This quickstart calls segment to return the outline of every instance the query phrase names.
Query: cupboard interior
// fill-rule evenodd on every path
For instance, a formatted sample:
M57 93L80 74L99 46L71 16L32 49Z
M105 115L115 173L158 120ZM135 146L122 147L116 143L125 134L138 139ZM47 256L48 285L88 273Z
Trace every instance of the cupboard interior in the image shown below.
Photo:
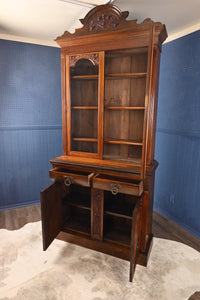
M104 190L104 213L103 224L104 240L111 241L126 246L130 246L131 237L132 215L138 198L134 196L119 193L121 194L114 195L110 192ZM79 235L79 234L84 235L91 236L91 189L88 187L84 187L76 185L72 185L71 187L67 189L66 193L62 201L63 205L63 224L62 231L69 232Z

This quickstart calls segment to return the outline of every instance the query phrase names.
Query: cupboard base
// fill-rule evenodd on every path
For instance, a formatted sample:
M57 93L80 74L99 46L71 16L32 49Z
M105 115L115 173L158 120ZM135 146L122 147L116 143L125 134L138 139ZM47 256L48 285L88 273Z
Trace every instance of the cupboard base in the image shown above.
M121 245L118 245L115 243L110 242L106 241L102 241L90 238L80 234L81 235L74 235L73 233L61 231L56 238L60 240L74 244L97 251L116 257L129 261L130 261L130 257L131 253L130 247ZM143 253L139 252L137 259L137 264L139 264L143 266L147 266L148 261L150 254L153 242L153 234L151 234L148 240L146 251Z

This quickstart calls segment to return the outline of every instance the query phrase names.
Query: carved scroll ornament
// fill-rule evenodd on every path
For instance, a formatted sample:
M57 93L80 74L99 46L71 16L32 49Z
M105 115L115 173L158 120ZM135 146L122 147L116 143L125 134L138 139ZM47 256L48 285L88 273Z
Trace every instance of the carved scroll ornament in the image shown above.
M70 66L75 66L75 65L77 62L78 61L81 59L87 59L91 61L94 65L98 65L99 63L99 55L96 53L92 54L85 54L70 56L69 61Z

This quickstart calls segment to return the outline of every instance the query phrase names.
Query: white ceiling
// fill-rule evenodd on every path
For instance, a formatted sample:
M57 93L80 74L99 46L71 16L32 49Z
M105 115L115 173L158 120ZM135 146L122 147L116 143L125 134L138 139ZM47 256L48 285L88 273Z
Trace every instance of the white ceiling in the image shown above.
M66 30L72 32L77 28L82 26L79 19L84 17L93 6L90 4L103 4L109 1L99 0L81 0L78 2L75 0L0 0L0 38L30 42L46 45L57 46L53 39L60 35ZM117 5L122 11L129 10L129 15L128 19L137 19L139 23L148 17L155 21L160 21L166 24L169 37L168 41L172 39L191 32L200 29L200 0L152 0L114 0L113 4ZM87 3L84 7L83 1Z

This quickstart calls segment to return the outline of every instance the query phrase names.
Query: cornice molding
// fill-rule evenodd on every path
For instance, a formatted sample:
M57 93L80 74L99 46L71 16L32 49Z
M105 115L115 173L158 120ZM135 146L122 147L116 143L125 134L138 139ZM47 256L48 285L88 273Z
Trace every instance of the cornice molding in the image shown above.
M172 34L170 34L164 43L165 44L172 41L187 35L199 30L200 30L200 22L196 24L183 29Z
M39 45L53 47L60 48L54 40L50 41L48 40L44 40L38 39L27 37L13 35L7 34L1 34L0 32L0 39L4 40L8 40L13 41L27 43Z

